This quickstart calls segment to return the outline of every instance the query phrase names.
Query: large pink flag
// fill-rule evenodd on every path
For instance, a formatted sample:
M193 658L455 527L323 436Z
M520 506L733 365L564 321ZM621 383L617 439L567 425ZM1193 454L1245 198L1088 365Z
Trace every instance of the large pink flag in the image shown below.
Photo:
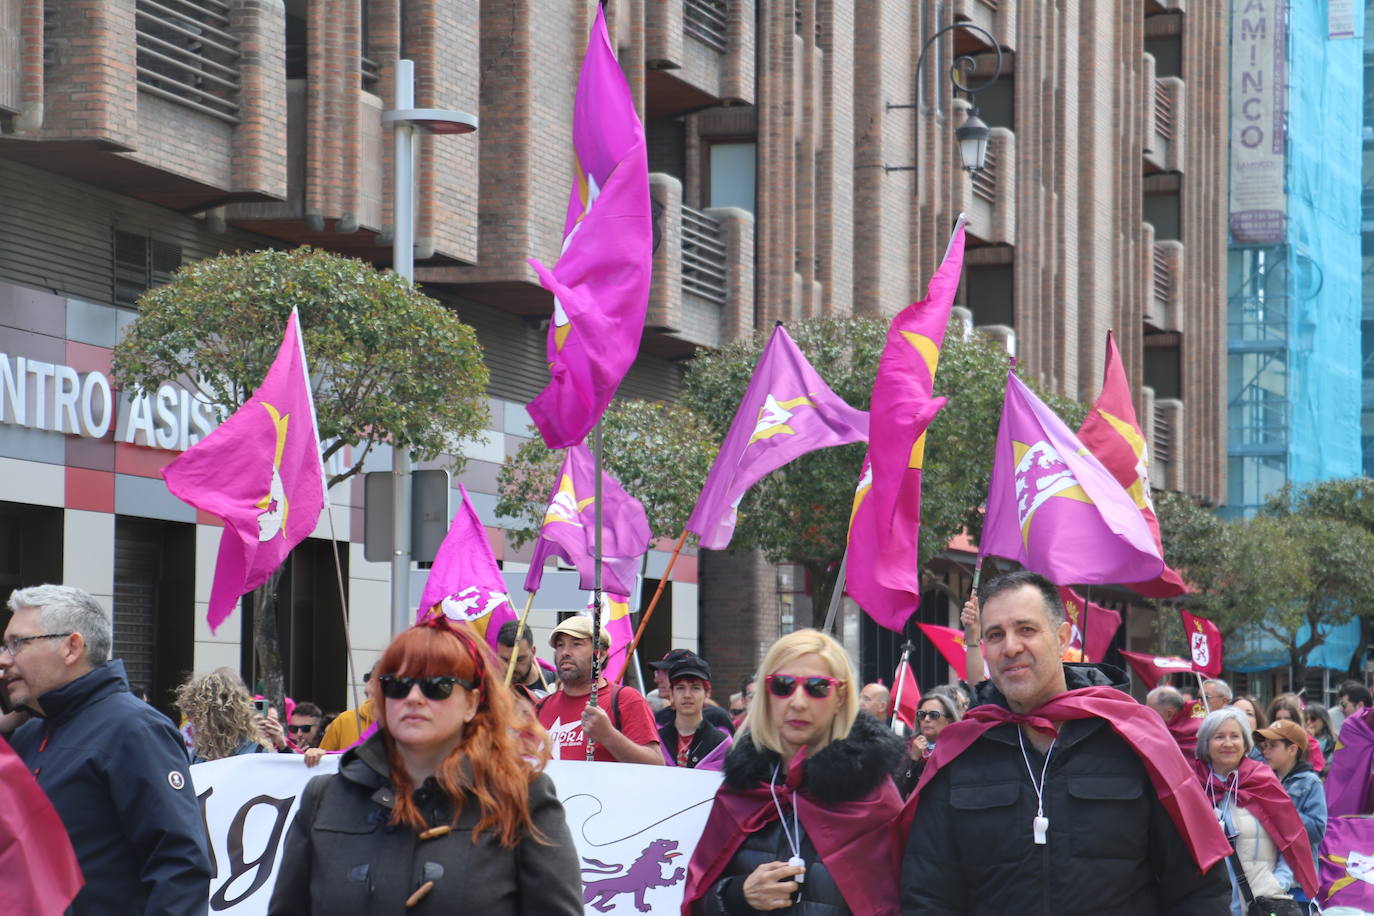
M417 614L417 622L441 613L451 620L468 622L495 651L499 629L507 621L516 619L501 572L492 553L485 529L471 503L466 489L460 484L462 503L430 569Z
M297 311L292 310L278 354L257 390L230 418L161 471L171 493L186 502L223 520L224 524L206 619L213 633L229 615L242 595L264 584L295 546L314 531L326 501L325 480L319 445L319 436Z
M544 287L555 296L547 346L551 384L526 408L549 448L563 448L579 443L600 418L638 352L645 319L651 279L652 229L645 136L628 85L611 47L602 8L598 5L575 98L573 135L577 169L565 221L563 250L552 271L535 259L529 260Z
M866 441L869 429L869 414L851 407L834 393L809 363L780 323L774 330L761 355L743 399L709 473L686 529L700 535L702 548L722 550L729 544L737 521L737 509L747 490L766 474L815 449Z
M1149 451L1136 416L1130 388L1114 335L1108 330L1107 354L1101 391L1078 431L1079 439L1126 490L1149 527L1156 545L1163 554L1159 524L1153 509L1149 476ZM1148 582L1130 583L1131 588L1148 597L1171 597L1187 593L1188 588L1176 572L1166 565L1157 579Z
M567 450L556 488L551 498L525 583L525 590L533 592L539 590L545 561L551 556L561 556L579 569L581 589L594 589L595 485L595 458L585 444L580 443ZM642 503L627 494L613 476L602 470L602 558L603 588L614 594L628 594L632 591L642 558L653 537Z
M1085 584L1144 582L1159 576L1164 564L1150 529L1126 491L1053 412L1013 374L1009 372L980 547L980 557L992 554L1015 560L1055 582Z
M934 377L962 267L965 237L964 218L960 215L941 264L929 282L926 297L903 310L892 320L873 387L872 415L882 421L872 424L868 456L856 494L849 535L846 575L846 590L877 623L899 632L920 601L919 542L921 485L927 428L947 400L933 396Z

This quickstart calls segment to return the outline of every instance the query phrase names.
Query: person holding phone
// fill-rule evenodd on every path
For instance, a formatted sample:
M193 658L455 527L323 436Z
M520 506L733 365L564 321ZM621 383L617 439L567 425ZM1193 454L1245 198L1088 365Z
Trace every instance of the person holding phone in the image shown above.
M259 709L264 708L268 701L252 699L238 673L226 666L203 675L190 678L176 690L176 705L191 725L193 746L192 763L201 763L241 754L273 751L271 739L259 722Z
M782 637L769 649L758 672L760 688L751 703L740 734L725 761L724 778L689 866L682 913L703 916L741 916L763 910L835 914L894 914L899 911L896 866L900 853L897 817L903 804L892 775L904 767L903 741L871 716L859 716L855 673L841 645L824 632L805 628Z

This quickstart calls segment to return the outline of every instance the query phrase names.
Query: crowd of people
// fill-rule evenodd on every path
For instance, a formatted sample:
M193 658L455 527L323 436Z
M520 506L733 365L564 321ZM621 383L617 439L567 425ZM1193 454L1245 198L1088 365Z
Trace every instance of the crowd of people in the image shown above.
M1270 912L1302 912L1316 892L1317 850L1329 817L1322 775L1339 756L1339 724L1326 709L1283 694L1266 706L1217 679L1202 682L1200 693L1165 685L1134 701L1118 668L1062 662L1071 635L1054 584L1022 571L988 581L960 616L986 663L986 681L929 687L916 705L914 731L894 728L889 688L860 682L844 647L822 631L803 629L779 638L724 708L713 699L712 666L696 652L678 647L650 665L656 685L646 696L601 674L611 637L580 614L560 622L548 640L553 676L542 669L530 631L507 623L493 652L467 625L433 617L397 636L365 676L365 702L332 718L305 700L287 706L284 727L229 668L189 678L175 693L182 729L133 694L111 649L110 614L81 589L48 585L14 591L0 656L5 711L0 731L57 812L83 885L51 912L205 914L213 862L189 766L240 754L299 753L307 767L340 752L338 770L309 781L287 834L269 910L272 914L426 912L574 914L584 910L579 860L558 796L544 768L551 758L719 770L723 778L685 876L682 913L735 916L768 910L818 916L853 914L1246 914L1253 896ZM1340 719L1364 721L1372 700L1365 686L1353 681L1340 689ZM55 881L38 868L7 880ZM55 875L65 860L56 849L49 858Z

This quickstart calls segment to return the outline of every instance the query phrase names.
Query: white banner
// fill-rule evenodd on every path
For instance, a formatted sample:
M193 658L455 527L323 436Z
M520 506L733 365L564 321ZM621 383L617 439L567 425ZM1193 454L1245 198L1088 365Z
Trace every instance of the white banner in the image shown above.
M1286 84L1285 79L1286 49L1285 0L1232 0L1231 32L1230 181L1229 222L1232 241L1238 244L1282 243L1285 232L1286 199L1284 189Z
M684 892L686 867L702 830L721 777L719 773L678 768L609 763L552 761L546 771L556 784L581 861L587 914L658 912L677 912ZM300 794L309 778L336 770L339 757L331 754L315 769L307 769L298 755L240 755L190 768L212 845L211 912L248 916L266 913L287 831Z

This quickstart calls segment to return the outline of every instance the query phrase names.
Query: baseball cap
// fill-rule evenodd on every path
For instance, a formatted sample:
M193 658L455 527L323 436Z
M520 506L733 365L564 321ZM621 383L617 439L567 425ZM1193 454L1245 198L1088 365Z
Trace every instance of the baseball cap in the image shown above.
M669 681L672 683L682 679L695 678L708 683L712 680L709 664L703 659L694 655L692 657L682 660L668 669Z
M1286 740L1305 750L1308 745L1308 735L1304 728L1292 720L1282 719L1274 722L1266 728L1255 731L1255 735L1260 738Z
M553 647L558 635L565 634L575 638L592 639L593 621L589 616L577 615L560 622L550 635L549 646ZM600 629L600 648L610 648L611 640L608 630L603 625Z
M661 660L648 663L650 667L660 670L668 671L681 662L692 659L698 659L697 655L691 650L683 648L677 648L669 651Z

